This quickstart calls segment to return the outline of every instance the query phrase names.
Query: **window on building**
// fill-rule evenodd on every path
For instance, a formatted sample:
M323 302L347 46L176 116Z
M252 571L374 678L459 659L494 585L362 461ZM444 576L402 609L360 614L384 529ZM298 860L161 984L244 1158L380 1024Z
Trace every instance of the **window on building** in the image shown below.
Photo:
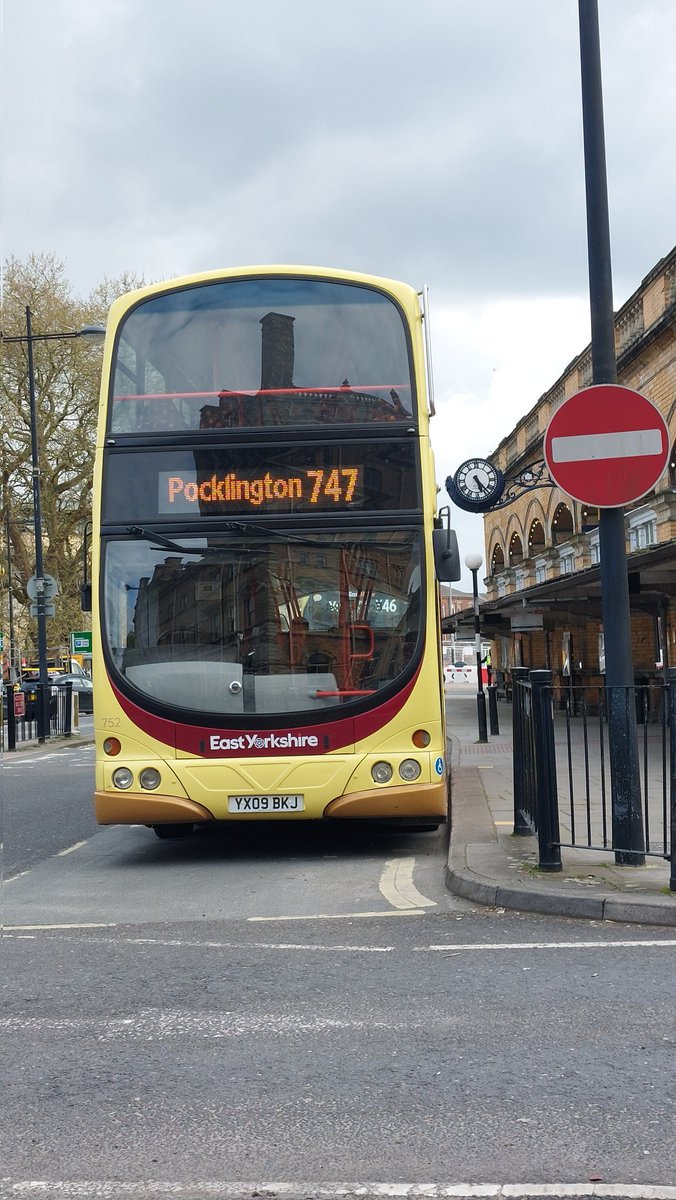
M656 514L651 510L643 510L629 517L629 527L628 531L630 552L641 550L657 542L657 523Z
M567 552L561 555L559 561L560 575L575 573L575 554L571 552Z
M544 583L546 580L546 566L544 562L536 562L535 567L535 584Z

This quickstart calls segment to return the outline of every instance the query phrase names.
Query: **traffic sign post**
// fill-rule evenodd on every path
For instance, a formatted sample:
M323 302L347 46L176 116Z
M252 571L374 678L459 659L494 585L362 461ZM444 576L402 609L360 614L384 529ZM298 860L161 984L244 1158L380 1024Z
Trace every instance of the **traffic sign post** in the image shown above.
M616 862L639 867L645 863L645 842L641 801L636 716L633 692L634 684L624 510L616 499L611 507L600 508L600 557L602 610L606 657L606 686L612 802L612 831ZM578 0L589 280L591 331L592 377L593 385L617 385L617 376L602 89L600 45L597 0ZM603 462L596 461L597 474L603 473Z

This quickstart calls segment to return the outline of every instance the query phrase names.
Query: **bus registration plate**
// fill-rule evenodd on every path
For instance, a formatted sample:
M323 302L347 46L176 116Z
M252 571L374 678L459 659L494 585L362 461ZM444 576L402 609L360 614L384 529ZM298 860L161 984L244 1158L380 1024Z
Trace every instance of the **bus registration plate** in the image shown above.
M246 815L256 813L280 813L305 811L304 798L303 794L287 795L276 795L268 794L264 795L242 796L228 795L228 812Z

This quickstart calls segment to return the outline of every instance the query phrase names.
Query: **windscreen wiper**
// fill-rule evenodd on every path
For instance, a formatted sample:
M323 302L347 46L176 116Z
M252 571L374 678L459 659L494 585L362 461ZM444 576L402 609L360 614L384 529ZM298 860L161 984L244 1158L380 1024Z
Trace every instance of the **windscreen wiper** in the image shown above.
M126 528L133 537L154 543L156 548L166 549L182 555L217 555L229 551L241 554L256 554L261 552L247 547L223 547L213 546L191 547L185 546L156 532L137 526L130 526Z
M274 537L286 542L293 542L324 549L327 541L307 537L301 534L291 534L284 530L275 529L267 526L245 521L227 521L224 526L228 531L233 533L259 536Z

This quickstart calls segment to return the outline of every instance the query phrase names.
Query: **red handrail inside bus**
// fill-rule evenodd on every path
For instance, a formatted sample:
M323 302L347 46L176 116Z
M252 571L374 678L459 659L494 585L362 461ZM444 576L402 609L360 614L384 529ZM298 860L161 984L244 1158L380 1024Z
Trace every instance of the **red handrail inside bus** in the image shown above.
M271 389L253 389L198 391L185 390L165 393L131 393L114 395L113 401L137 400L187 398L199 398L256 397L263 396L313 394L353 394L357 392L389 391L398 388L405 391L409 384L382 384L380 385L336 386L275 388Z
M337 697L347 696L368 695L376 694L376 689L336 689L334 690L316 690L314 694L316 698Z

